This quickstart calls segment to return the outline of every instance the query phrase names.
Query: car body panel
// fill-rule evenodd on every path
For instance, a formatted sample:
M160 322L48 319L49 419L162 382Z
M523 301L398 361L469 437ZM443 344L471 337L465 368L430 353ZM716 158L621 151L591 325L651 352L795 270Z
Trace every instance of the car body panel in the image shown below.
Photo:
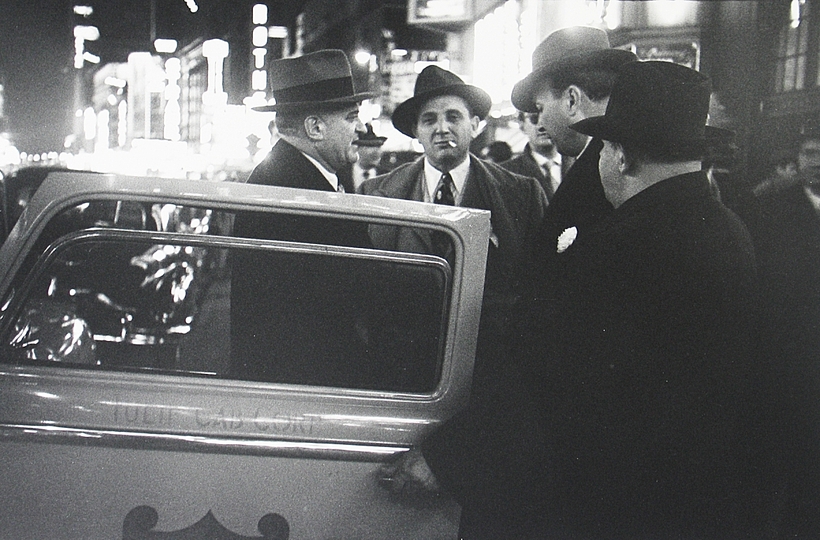
M372 223L430 227L446 231L454 239L456 255L452 271L441 378L433 391L419 393L322 387L235 380L194 373L110 371L59 364L20 364L0 357L0 478L0 520L9 538L120 538L126 514L139 506L152 506L159 517L155 530L181 530L199 521L210 511L221 525L240 535L258 535L257 524L262 515L275 512L288 521L291 538L453 538L460 508L446 497L412 503L395 499L378 486L378 466L407 450L467 402L481 303L489 229L489 212L370 197L230 183L167 180L78 173L51 174L31 200L0 251L0 320L5 326L25 291L11 291L19 270L51 216L86 200L147 201L159 204L193 205L234 211L253 210L336 217ZM420 264L434 264L431 256L284 244L276 249L322 250L326 256L401 259ZM140 233L129 233L160 241L189 238L175 234ZM271 242L216 237L222 244L263 244Z

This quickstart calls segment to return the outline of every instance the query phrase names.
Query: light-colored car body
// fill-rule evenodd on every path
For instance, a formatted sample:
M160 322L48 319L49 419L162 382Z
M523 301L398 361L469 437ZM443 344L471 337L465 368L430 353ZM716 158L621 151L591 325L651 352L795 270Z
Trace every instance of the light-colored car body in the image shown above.
M274 514L286 523L290 539L421 539L456 538L460 508L446 496L413 502L396 498L379 486L379 466L403 453L467 402L473 363L490 226L488 212L380 198L230 183L167 180L84 173L51 174L32 198L0 252L0 462L0 539L114 539L128 537L126 521L154 531L180 531L208 518L235 534L260 538L263 515ZM79 247L105 241L230 252L234 245L311 256L333 257L416 269L446 278L441 357L434 385L423 391L333 387L231 379L209 371L105 367L105 359L86 363L30 353L28 362L8 355L32 292L51 262ZM249 211L330 218L445 231L454 241L455 255L452 266L437 256L354 247L306 245L268 240L234 238L224 233L198 234L189 228L150 230L123 226L116 220L44 241L50 221L90 201L108 201L162 210L192 207L230 213ZM96 340L98 358L105 336L86 329L65 313L67 342L75 346L90 335ZM184 331L191 335L213 307L200 305L196 319ZM207 345L211 355L224 353L222 338ZM138 339L121 332L140 353Z

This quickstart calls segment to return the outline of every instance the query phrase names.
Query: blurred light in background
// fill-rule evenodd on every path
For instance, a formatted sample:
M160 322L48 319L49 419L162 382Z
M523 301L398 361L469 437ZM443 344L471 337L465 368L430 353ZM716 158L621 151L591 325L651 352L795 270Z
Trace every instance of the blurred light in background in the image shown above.
M367 65L370 61L371 56L369 52L361 50L358 50L354 56L355 60L358 64L363 66Z
M527 51L522 48L522 42L533 43L536 37L530 36L524 37L522 32L534 30L530 24L525 26L520 23L520 3L514 0L509 0L475 23L474 71L473 84L487 91L496 105L509 100L513 85L530 70L525 68L530 63L531 50Z
M790 23L792 28L798 28L800 24L801 16L801 7L805 4L805 0L792 0L790 6Z
M168 54L173 53L176 51L178 44L176 40L172 39L165 39L161 38L154 41L154 47L157 52L163 54Z
M251 74L251 88L257 94L264 96L266 93L268 83L267 79L266 58L268 50L268 40L270 37L270 29L265 26L268 21L268 9L267 4L254 4L252 8L252 21L254 26L251 32L252 53L254 65L254 68Z
M646 3L646 7L647 21L650 26L662 26L695 25L697 21L698 2L694 0L653 0Z
M285 26L270 26L268 29L268 37L276 39L284 39L288 37L288 28Z
M86 5L74 5L73 10L74 14L84 17L88 17L93 14L93 7Z
M94 26L82 25L78 25L73 28L75 54L74 55L74 68L81 69L86 61L97 63L100 61L99 57L85 51L85 41L96 41L100 36L98 28Z
M266 4L255 4L252 9L252 21L254 25L263 25L267 23L268 17L268 8Z
M83 118L83 127L84 135L86 140L94 140L96 136L96 113L92 107L88 107L82 112Z

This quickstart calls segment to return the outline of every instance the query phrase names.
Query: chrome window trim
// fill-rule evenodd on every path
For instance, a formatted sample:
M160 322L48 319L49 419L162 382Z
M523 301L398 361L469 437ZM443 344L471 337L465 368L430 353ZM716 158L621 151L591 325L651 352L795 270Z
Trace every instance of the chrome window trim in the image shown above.
M442 292L443 301L440 334L442 338L439 348L439 371L443 366L447 344L445 330L452 310L453 272L449 264L443 259L433 255L383 250L379 249L329 245L217 235L204 235L189 233L149 231L101 227L91 227L70 232L53 241L38 257L29 272L14 277L13 285L19 279L18 287L12 287L0 311L0 341L6 342L11 326L18 316L34 284L59 254L75 245L87 242L138 242L155 245L179 245L223 249L253 249L278 253L294 253L321 257L342 256L346 258L410 265L426 268L433 268L442 272L445 280L445 288ZM435 389L440 386L442 373L438 372ZM334 388L334 390L343 390L359 391L363 389ZM195 376L197 373L185 372L180 376ZM78 366L67 365L58 367L73 368ZM282 384L271 381L265 384ZM229 380L220 375L219 380ZM206 377L214 374L202 373ZM306 385L293 385L299 387Z
M411 449L407 446L374 445L348 442L319 442L209 436L121 430L76 428L48 425L0 423L0 442L61 444L180 452L209 453L302 459L313 459L367 462L388 462Z

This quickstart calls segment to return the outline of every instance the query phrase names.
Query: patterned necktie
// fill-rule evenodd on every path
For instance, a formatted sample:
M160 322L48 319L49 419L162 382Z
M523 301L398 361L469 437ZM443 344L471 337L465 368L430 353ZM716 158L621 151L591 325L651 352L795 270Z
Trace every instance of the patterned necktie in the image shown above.
M447 260L453 266L453 249L452 242L448 234L442 231L431 231L431 237L432 245L434 254L438 255ZM455 200L453 190L453 181L450 173L444 173L441 178L439 185L434 196L434 203L455 206Z
M453 190L453 181L451 175L447 172L442 175L439 185L434 197L434 202L438 204L443 204L453 206L455 205L455 200Z

